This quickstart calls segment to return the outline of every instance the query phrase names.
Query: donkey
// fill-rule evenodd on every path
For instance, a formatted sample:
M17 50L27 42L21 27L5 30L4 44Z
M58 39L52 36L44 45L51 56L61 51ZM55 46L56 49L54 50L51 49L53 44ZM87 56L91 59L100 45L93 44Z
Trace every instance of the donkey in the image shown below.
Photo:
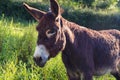
M120 80L119 69L120 71L120 56L119 58L120 52L120 31L118 30L113 29L96 31L85 27L80 26L63 18L61 15L62 14L61 9L56 0L50 0L50 11L46 12L39 10L35 8L31 7L25 3L23 3L23 4L26 9L39 23L36 29L38 32L38 37L37 44L34 55L34 60L37 65L41 67L44 67L46 63L49 59L55 57L61 50L62 54L62 60L65 66L69 80L93 80L93 76L98 76L102 75L106 73L110 73L112 75L117 79L115 80Z

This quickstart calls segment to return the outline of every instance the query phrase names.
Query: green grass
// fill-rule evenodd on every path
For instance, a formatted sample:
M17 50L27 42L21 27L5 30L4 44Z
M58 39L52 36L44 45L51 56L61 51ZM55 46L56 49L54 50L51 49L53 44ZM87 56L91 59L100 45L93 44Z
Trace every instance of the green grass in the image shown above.
M22 22L12 19L7 19L3 17L0 20L0 80L67 80L67 77L65 68L63 63L62 62L61 57L61 53L56 57L47 62L47 63L44 68L41 68L35 65L32 58L34 51L36 45L37 33L35 29L35 26L38 24L34 22L28 22L22 21ZM94 80L115 80L112 76L108 75L104 75L106 76L99 77L95 77Z

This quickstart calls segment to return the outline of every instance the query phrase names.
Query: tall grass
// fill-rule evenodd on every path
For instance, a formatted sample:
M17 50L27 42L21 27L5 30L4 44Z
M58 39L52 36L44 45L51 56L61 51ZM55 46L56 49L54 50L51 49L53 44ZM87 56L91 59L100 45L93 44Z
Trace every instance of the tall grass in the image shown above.
M19 22L13 19L7 19L3 17L0 20L0 80L67 80L66 69L65 71L64 65L62 62L61 57L61 53L56 57L47 62L47 63L44 68L41 68L35 65L33 61L32 56L34 52L34 47L35 49L36 43L37 33L35 29L36 23L32 22ZM95 77L94 80L115 80L112 76L108 75L107 75L100 77L101 78Z

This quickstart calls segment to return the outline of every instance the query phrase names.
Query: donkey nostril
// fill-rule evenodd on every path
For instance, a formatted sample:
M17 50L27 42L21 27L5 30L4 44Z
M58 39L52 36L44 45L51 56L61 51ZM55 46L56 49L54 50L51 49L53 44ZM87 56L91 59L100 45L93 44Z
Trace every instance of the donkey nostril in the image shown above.
M36 61L36 59L37 58L33 57L33 60Z
M40 56L39 59L40 63L42 60L42 58Z
M40 57L35 58L34 56L33 60L36 62L41 62L42 60L42 58Z

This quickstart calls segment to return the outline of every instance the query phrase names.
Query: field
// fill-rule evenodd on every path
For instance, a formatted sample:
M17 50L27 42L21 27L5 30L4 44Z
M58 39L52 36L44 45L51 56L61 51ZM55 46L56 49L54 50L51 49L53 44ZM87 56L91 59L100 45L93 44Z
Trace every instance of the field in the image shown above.
M67 80L67 78L66 71L61 59L61 52L54 58L49 60L47 63L44 68L41 68L36 65L33 60L33 56L36 44L37 38L37 32L35 29L36 24L37 26L37 22L33 20L33 19L22 6L22 2L26 2L34 6L46 11L48 8L48 0L0 0L0 80ZM96 7L94 8L90 7L90 8L82 6L79 6L79 2L74 2L78 0L58 0L61 5L65 10L63 16L69 20L72 21L76 22L78 24L95 29L107 29L111 28L120 29L120 1L119 3L119 7L112 7L111 9L111 5L108 9L101 9ZM109 74L106 74L106 75L99 77L94 76L94 80L115 80L115 78ZM96 0L94 1L98 1L100 0ZM96 3L93 4L96 5ZM104 6L103 3L102 6Z
M62 62L61 57L61 53L55 58L51 59L45 66L44 68L40 68L34 64L32 57L36 43L37 33L35 29L35 27L37 24L37 23L33 21L34 22L19 21L12 19L7 19L3 17L0 20L0 80L67 80L66 69L65 71L64 65ZM100 77L95 77L94 80L115 80L112 76L108 75L106 75L99 78Z

